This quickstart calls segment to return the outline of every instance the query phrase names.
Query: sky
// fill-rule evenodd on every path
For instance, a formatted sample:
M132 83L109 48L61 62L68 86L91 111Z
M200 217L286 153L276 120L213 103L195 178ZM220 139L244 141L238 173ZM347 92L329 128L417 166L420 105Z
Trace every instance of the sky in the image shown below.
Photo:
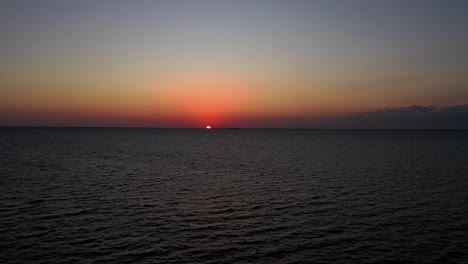
M133 126L156 127L203 127L209 124L216 127L342 128L468 128L468 1L447 0L402 1L360 0L345 1L271 0L170 0L164 1L136 0L132 1L80 0L2 0L0 6L0 126Z

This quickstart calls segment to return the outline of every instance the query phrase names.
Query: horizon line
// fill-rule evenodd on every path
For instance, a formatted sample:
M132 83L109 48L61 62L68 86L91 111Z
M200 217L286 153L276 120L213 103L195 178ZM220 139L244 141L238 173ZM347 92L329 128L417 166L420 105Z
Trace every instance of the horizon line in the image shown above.
M51 126L43 125L39 126L19 125L10 126L10 125L5 126L0 124L0 128L28 128L63 129L183 129L216 130L281 130L396 130L419 131L425 130L428 131L468 131L468 129L464 128L307 128L293 127L289 128L273 127L212 127L211 129L207 129L204 127L160 127L138 126Z

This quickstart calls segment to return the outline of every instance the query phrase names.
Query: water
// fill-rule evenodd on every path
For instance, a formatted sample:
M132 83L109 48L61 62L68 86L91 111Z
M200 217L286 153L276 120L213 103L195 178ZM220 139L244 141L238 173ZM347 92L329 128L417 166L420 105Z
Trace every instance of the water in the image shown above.
M468 131L241 130L98 129L1 128L0 134L0 258L2 263L383 263L468 263Z

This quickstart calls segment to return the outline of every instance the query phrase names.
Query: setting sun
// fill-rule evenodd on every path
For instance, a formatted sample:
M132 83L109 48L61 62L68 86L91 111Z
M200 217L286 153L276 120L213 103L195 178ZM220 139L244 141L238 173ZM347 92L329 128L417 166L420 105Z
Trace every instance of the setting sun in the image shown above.
M468 88L468 0L307 1L251 0L164 0L116 1L0 0L0 219L0 264L41 262L48 263L75 262L183 263L266 262L280 263L415 262L468 263ZM107 247L95 247L95 241L106 237Z

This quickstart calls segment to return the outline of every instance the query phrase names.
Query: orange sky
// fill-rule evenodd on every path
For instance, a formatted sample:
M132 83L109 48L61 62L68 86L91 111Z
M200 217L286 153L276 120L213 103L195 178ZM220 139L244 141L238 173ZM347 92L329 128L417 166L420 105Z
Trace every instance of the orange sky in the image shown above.
M417 13L407 6L421 7L415 3L395 1L379 5L372 2L349 4L333 1L302 3L237 2L177 1L164 4L158 1L129 4L115 3L105 6L89 1L64 4L45 0L39 7L35 1L25 1L18 4L2 3L0 7L0 32L2 39L0 52L0 125L61 125L187 127L203 127L209 123L215 126L246 126L267 124L287 126L287 120L302 117L319 118L412 105L455 105L468 103L467 63L468 21L464 9L449 3L440 6L427 3Z

